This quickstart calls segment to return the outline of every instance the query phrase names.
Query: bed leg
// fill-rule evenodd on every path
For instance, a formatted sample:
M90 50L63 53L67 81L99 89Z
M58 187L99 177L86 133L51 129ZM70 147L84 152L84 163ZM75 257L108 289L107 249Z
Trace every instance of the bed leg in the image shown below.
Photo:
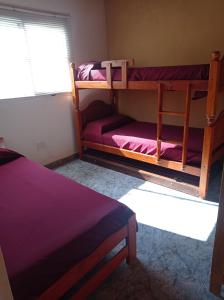
M203 199L205 199L207 194L208 186L208 179L209 179L207 174L203 174L202 178L200 179L199 190L199 197ZM206 172L205 170L204 172Z
M136 256L136 216L134 215L129 219L128 224L128 235L126 239L126 245L128 248L128 255L126 260L128 264L131 264L134 260L135 262Z
M204 199L206 198L208 188L209 178L211 166L211 162L213 146L214 134L214 127L209 127L209 126L205 128L204 139L203 144L202 159L201 170L199 188L199 196Z
M79 148L79 159L82 160L83 158L83 148L81 145Z

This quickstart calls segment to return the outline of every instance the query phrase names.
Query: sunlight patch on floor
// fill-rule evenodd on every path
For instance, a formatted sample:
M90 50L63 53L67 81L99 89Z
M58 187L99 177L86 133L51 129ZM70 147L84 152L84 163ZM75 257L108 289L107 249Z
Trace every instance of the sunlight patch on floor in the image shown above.
M132 189L125 195L120 198L119 201L129 206L136 214L138 222L144 224L184 236L203 241L207 240L214 228L216 224L218 209L218 204L206 201L190 195L148 182L146 182L137 188Z

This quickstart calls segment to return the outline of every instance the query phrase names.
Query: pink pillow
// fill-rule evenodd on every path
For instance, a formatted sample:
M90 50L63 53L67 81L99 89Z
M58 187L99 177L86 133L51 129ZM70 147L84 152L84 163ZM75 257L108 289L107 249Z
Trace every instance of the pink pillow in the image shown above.
M119 115L115 114L104 118L102 118L98 120L88 123L86 127L83 132L83 139L89 141L99 143L103 143L102 138L102 134L108 131L110 131L122 126L133 121L131 118L123 115Z
M106 118L101 119L99 122L101 125L101 133L104 133L115 129L133 121L130 117L122 115L116 114L113 115Z
M90 103L88 107L84 110L81 112L83 127L90 122L112 115L113 111L113 106L106 103L100 100L95 100L94 102Z

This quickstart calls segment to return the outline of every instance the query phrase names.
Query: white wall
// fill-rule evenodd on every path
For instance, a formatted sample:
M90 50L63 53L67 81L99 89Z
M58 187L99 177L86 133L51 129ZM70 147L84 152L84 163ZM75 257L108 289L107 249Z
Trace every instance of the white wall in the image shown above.
M24 154L33 160L46 164L61 158L71 155L76 151L75 142L75 132L73 122L73 109L71 96L67 94L59 94L55 96L46 96L4 100L0 100L0 136L3 136L7 147L20 152ZM62 13L67 13L71 15L72 38L72 59L77 64L90 60L105 59L107 55L105 24L104 0L27 0L4 0L0 4L14 5L34 9ZM85 96L83 100L89 101L90 96Z

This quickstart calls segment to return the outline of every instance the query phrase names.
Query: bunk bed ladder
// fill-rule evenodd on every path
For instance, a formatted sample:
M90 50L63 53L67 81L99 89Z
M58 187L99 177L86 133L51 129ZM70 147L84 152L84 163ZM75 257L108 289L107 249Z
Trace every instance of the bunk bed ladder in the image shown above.
M162 83L158 83L158 101L157 122L157 161L161 160L160 159L161 153L161 145L162 141L171 143L176 145L180 145L182 148L182 160L181 158L182 170L186 164L187 158L187 150L189 131L189 117L190 113L191 93L191 87L190 83L186 84L186 89L184 89L185 93L186 91L185 106L184 112L171 111L167 111L163 110L163 92L164 88ZM175 116L182 117L184 120L183 131L183 139L182 141L172 140L164 140L162 137L162 119L163 115Z
M158 85L158 104L157 121L157 161L159 161L161 153L161 140L162 122L162 114L160 112L162 111L163 103L163 86L160 82Z

